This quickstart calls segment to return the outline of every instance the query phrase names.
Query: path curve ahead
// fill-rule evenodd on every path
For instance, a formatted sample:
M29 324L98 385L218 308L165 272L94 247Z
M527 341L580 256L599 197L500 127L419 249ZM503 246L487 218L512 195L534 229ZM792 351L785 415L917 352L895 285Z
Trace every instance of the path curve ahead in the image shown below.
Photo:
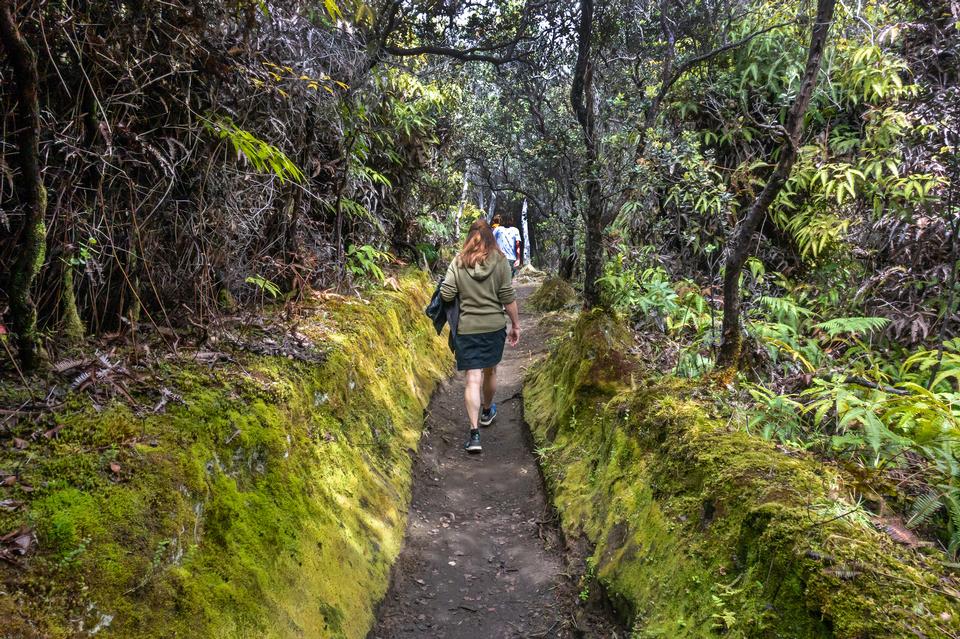
M481 429L483 454L469 456L461 449L469 428L463 403L462 373L455 376L439 387L428 409L426 429L414 471L413 495L404 548L395 567L392 584L379 610L378 620L368 639L442 638L447 639L491 639L529 637L626 637L577 603L576 587L567 573L564 553L532 451L528 431L522 419L522 380L525 368L544 350L545 336L537 325L538 317L524 309L531 285L519 287L522 339L516 350L507 346L499 371L498 416L492 427Z

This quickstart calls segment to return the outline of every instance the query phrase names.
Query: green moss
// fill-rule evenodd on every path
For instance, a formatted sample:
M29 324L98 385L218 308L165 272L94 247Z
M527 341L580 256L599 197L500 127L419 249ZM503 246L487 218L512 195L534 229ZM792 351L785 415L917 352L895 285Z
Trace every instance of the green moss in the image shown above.
M76 304L73 270L73 265L65 261L62 265L61 312L61 324L60 331L69 346L73 348L82 342L86 334L86 329L79 315Z
M59 560L78 552L85 540L102 531L103 519L98 511L98 502L92 495L73 488L66 488L51 493L35 501L31 514L35 524L35 530L39 543L51 552L53 557Z
M528 299L529 304L535 309L548 312L560 310L570 305L575 301L576 293L572 286L565 280L558 277L548 277Z
M418 275L401 279L401 291L377 293L369 303L347 299L320 308L298 328L328 349L325 364L311 365L280 358L254 357L213 371L197 366L172 371L168 385L184 396L184 405L169 405L166 414L139 417L120 404L98 412L75 396L54 420L65 425L55 440L33 442L28 450L0 452L0 469L19 468L22 482L35 490L14 494L29 503L23 511L0 514L2 531L25 523L35 530L39 549L21 570L2 564L0 574L10 595L3 603L14 615L0 615L0 636L26 636L26 627L45 637L74 637L80 624L87 629L110 622L97 636L133 638L176 637L364 637L373 619L373 607L386 590L390 566L399 552L409 499L411 456L419 441L423 413L436 382L450 369L450 355L421 310L429 298L428 282Z
M224 287L219 290L217 298L219 306L223 309L229 311L234 311L239 307L234 296L228 288Z
M780 452L776 447L708 417L704 408L688 398L694 393L689 381L647 378L623 354L631 343L616 318L596 312L584 315L557 343L546 363L532 369L524 391L525 412L540 451L545 476L566 534L585 536L593 545L596 576L639 637L698 637L720 634L733 637L866 637L943 636L960 628L958 600L935 586L944 575L942 566L934 559L894 544L845 496L843 476L805 454Z

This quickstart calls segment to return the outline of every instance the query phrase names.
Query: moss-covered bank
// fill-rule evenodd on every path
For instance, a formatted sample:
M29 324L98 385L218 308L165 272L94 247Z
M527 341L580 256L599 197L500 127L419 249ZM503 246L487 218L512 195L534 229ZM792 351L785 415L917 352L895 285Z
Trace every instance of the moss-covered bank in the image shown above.
M804 454L782 450L708 417L706 408L687 398L691 389L668 379L644 383L641 369L624 354L630 342L617 320L597 311L583 316L558 342L548 359L530 374L524 391L525 415L534 433L552 498L568 535L585 535L596 547L588 563L639 637L702 637L722 634L731 637L952 637L960 630L958 595L946 582L938 559L898 545L875 528L867 515L845 499L842 476Z
M528 302L534 309L549 312L560 310L572 304L576 298L576 292L568 282L558 277L552 276L545 279L538 289L529 297Z
M19 478L0 498L27 502L12 511L0 510L0 535L23 525L34 531L37 549L15 566L0 562L0 637L258 637L362 638L372 623L373 607L386 589L389 570L401 544L409 495L411 452L417 448L425 408L436 381L449 370L449 352L421 311L430 296L425 277L403 277L400 291L376 293L369 304L354 299L328 303L298 328L328 350L324 364L297 363L283 358L253 356L213 370L198 366L170 373L174 389L183 395L184 405L170 405L164 414L139 417L120 404L97 412L79 397L58 418L59 434L0 452L0 474Z

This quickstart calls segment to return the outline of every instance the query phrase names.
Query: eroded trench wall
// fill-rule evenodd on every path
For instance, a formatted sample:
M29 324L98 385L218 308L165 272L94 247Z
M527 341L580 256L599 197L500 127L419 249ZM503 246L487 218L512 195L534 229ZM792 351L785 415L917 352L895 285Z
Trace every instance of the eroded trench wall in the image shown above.
M389 571L402 542L410 489L411 454L418 446L425 408L437 381L451 371L451 355L422 312L431 292L425 275L401 277L400 290L371 293L367 301L345 298L324 302L297 328L327 352L323 364L299 363L280 357L248 356L210 366L172 364L164 383L183 396L183 404L171 403L162 415L135 415L123 403L96 410L85 397L74 397L55 419L63 425L56 437L1 456L2 469L19 468L19 484L34 488L15 496L28 502L14 513L0 512L4 531L25 525L36 537L35 549L15 567L0 561L0 637L235 638L363 638L372 624L374 607L387 589Z
M958 596L942 579L944 557L932 549L926 554L893 543L848 496L842 474L802 452L780 448L709 416L707 408L692 398L699 392L696 383L653 377L627 354L633 340L616 317L592 311L561 331L547 359L531 368L524 391L525 416L532 429L551 498L568 537L586 537L594 551L587 565L637 637L840 637L850 639L882 637L955 637L960 631Z

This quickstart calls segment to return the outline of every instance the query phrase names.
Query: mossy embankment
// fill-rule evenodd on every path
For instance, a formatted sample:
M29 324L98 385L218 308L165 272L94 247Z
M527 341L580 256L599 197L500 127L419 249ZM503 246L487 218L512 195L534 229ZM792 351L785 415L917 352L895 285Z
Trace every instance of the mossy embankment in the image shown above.
M546 278L534 293L530 296L528 301L531 306L537 310L548 312L560 310L572 304L576 298L576 290L566 281L554 275Z
M425 409L436 382L450 370L450 354L421 310L430 296L425 276L403 276L399 291L374 292L366 302L352 298L326 302L297 327L326 353L322 364L297 362L285 358L247 355L217 368L178 365L166 381L185 400L162 413L139 416L120 403L97 412L84 397L77 397L54 420L63 427L50 439L41 436L22 449L10 446L0 453L0 472L18 478L2 497L25 504L0 513L1 534L23 525L36 537L35 547L15 566L0 562L0 637L76 637L171 638L275 637L362 638L372 623L373 608L386 589L390 567L401 545L409 495L411 452L417 448Z
M709 416L707 407L691 399L692 383L645 376L641 367L626 354L632 341L618 320L601 312L585 313L559 337L549 357L529 373L524 392L525 415L533 431L551 496L567 535L587 537L595 549L587 564L638 637L699 637L717 635L733 637L951 637L960 629L958 594L943 579L942 558L932 549L929 556L895 543L846 494L842 475L802 452L780 449Z

